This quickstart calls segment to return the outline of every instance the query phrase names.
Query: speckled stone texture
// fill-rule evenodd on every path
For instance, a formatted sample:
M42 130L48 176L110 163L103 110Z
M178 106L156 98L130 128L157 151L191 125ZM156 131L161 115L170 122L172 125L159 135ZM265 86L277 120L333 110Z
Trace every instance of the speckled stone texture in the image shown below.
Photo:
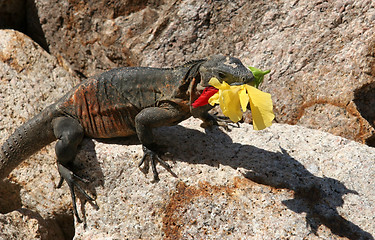
M92 180L91 188L97 197L96 205L86 203L82 209L85 216L85 224L76 224L76 239L223 239L372 239L375 233L375 220L374 167L375 150L364 145L326 133L301 127L282 124L275 124L264 131L254 131L251 125L244 124L228 133L216 128L205 131L199 127L199 121L192 118L177 126L155 130L158 142L166 145L176 178L158 165L161 181L151 184L152 174L143 175L136 165L142 156L141 147L136 141L124 140L101 142L86 140L77 160L76 164L87 168L80 173Z
M41 240L48 239L61 240L65 239L63 234L58 226L54 226L53 223L42 218L38 213L31 211L27 209L18 209L17 211L13 211L7 214L0 214L0 239L5 240L33 239L35 240L39 239Z

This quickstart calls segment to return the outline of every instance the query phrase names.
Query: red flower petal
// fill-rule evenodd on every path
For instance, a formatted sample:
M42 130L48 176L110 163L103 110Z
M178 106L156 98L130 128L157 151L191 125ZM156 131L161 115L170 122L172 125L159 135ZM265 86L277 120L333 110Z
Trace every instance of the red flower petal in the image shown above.
M194 103L192 104L193 108L199 107L208 104L208 102L209 98L215 94L217 91L218 93L218 89L215 88L211 86L209 86L204 89L202 93Z

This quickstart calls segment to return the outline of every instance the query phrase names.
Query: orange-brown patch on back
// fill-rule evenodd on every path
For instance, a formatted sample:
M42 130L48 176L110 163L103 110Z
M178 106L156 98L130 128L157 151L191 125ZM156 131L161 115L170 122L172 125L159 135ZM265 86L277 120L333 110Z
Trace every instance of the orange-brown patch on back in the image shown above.
M75 89L71 96L66 102L65 106L73 107L74 115L76 115L80 123L84 129L86 135L93 138L102 138L123 137L133 135L135 134L134 123L134 118L138 112L137 108L130 103L122 101L121 96L107 96L106 92L102 89L98 89L98 80L92 80L81 85ZM117 91L110 91L110 94L115 94Z

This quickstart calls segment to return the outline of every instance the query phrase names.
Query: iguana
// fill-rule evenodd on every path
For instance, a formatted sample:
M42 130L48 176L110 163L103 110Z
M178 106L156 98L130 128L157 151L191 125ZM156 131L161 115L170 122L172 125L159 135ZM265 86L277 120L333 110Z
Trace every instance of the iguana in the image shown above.
M88 79L75 87L60 99L18 128L2 145L0 153L0 180L4 178L25 159L43 147L56 140L55 152L57 157L57 165L60 176L59 189L65 179L69 187L72 199L73 211L79 222L81 222L76 207L75 187L90 201L94 200L77 184L76 180L86 182L88 181L79 177L69 167L76 156L78 147L84 137L93 138L107 138L124 137L136 134L141 142L144 153L139 165L151 166L155 182L159 179L155 164L158 162L169 171L171 167L159 157L160 152L151 130L158 127L175 125L192 116L203 120L202 126L206 127L219 124L208 112L213 106L207 105L195 108L190 106L208 85L209 80L214 77L229 84L253 83L254 77L251 71L243 65L239 59L220 55L214 55L206 59L191 61L181 66L170 68L129 67L117 68Z

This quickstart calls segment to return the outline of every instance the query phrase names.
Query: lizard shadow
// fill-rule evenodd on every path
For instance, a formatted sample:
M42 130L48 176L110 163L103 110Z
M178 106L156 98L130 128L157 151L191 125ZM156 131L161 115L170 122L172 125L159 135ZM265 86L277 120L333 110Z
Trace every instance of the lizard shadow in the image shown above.
M0 213L5 214L18 209L22 207L22 203L20 195L21 187L21 186L15 183L13 183L7 180L3 180L5 181L0 182L1 186L0 191Z
M351 239L374 239L371 234L363 230L357 225L347 220L339 214L337 208L343 206L344 203L343 196L350 193L359 195L357 192L349 189L339 180L327 177L318 177L309 172L301 163L289 155L285 149L280 148L281 152L272 152L249 145L245 145L233 142L229 136L217 128L205 133L177 125L166 129L159 129L157 136L164 143L168 143L170 151L176 161L186 162L190 164L206 164L211 166L226 165L235 169L240 168L245 169L244 177L254 182L280 189L288 189L294 191L294 198L281 202L288 208L297 213L306 213L306 223L310 228L312 233L317 234L319 226L323 225L329 228L333 234ZM199 155L204 155L204 158L199 158ZM183 145L180 141L175 139L182 139Z
M90 138L84 138L82 142L79 147L79 150L75 159L71 165L70 168L74 170L79 176L88 181L88 183L79 183L82 188L86 191L96 200L97 194L96 187L104 187L105 183L105 178L99 160L98 160L94 141ZM95 141L103 143L123 145L127 146L141 144L136 136L132 136L128 137L121 138L101 139L95 139ZM95 209L99 209L100 203L88 201L83 194L78 191L75 191L77 196L80 200L82 204L80 204L80 209L84 222L86 219L86 213L85 206L87 202Z
M96 155L95 144L93 140L89 138L84 138L82 142L79 147L77 155L75 159L71 164L70 168L80 177L87 181L87 183L80 183L78 184L96 200L97 195L96 188L100 186L103 187L104 185L104 175L98 159ZM77 198L81 200L80 208L84 222L86 221L86 215L85 204L88 203L95 209L100 209L96 201L92 202L87 200L85 196L79 191L75 191Z

